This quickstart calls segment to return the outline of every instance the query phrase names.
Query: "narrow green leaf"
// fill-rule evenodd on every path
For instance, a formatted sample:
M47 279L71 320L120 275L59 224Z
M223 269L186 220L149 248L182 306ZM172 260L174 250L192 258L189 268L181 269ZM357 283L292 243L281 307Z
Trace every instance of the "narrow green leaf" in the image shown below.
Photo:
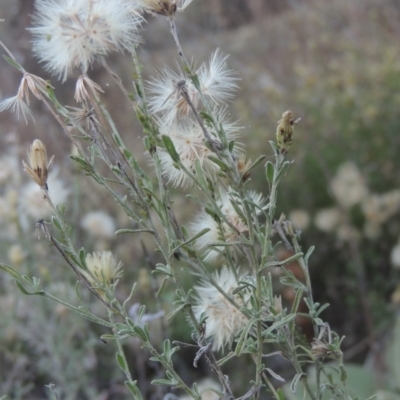
M6 272L14 278L18 280L22 278L22 275L13 268L5 264L0 264L0 269L5 271Z
M171 343L169 339L166 339L163 343L163 345L164 355L168 354L170 352L171 348Z
M82 247L79 251L80 266L83 268L87 269L86 262L86 253L84 248Z
M62 233L63 233L63 230L60 223L56 217L54 215L52 218L52 222L55 227Z
M203 168L200 162L201 161L197 159L195 162L195 169L197 177L201 184L202 185L205 187L207 186L207 182L204 176L203 172Z
M176 247L174 248L173 253L183 246L187 245L196 240L210 231L210 228L204 228L198 233L194 236L188 240L180 244Z
M16 281L16 284L17 286L23 294L28 295L37 295L44 296L45 294L45 292L41 290L40 291L28 292L21 283L22 282Z
M253 162L248 170L248 172L249 172L261 163L266 157L265 155L262 155L260 156Z
M215 219L215 220L219 221L220 219L218 215L215 211L208 207L205 207L205 212Z
M268 161L266 164L266 177L271 187L274 177L274 166L271 161Z
M298 289L296 293L295 298L292 305L291 312L293 314L297 314L297 313L299 306L301 300L304 292L303 291L302 289Z
M170 312L166 317L166 318L168 321L170 320L178 313L183 309L190 306L190 305L191 304L186 302L182 304L175 309Z
M229 167L227 164L218 158L214 156L209 156L208 159L209 159L213 162L220 167L220 169L224 172L228 171Z
M116 353L116 357L118 364L123 371L126 372L127 372L127 367L123 356L118 352Z
M143 398L137 386L137 381L125 381L125 384L133 396L134 400L143 400Z
M108 334L104 334L100 336L100 339L104 341L112 340L116 340L118 338L114 335Z
M153 275L155 273L162 273L168 276L172 276L172 271L170 266L168 265L166 265L159 263L156 266L156 268L153 272L152 270Z
M17 69L22 73L24 73L25 72L22 66L18 63L9 57L5 55L3 55L3 58L12 66Z
M257 320L256 318L252 318L246 326L242 331L237 344L235 351L236 355L239 356L241 355L244 347L245 341L248 335L250 330Z
M305 256L305 262L308 263L308 260L314 251L315 247L316 246L311 246L308 250Z
M296 314L290 314L279 320L274 323L268 328L263 332L263 336L267 336L268 335L282 326L286 325L296 318Z
M180 159L180 157L175 148L174 144L172 140L169 136L165 135L162 135L162 138L165 148L171 157L174 162L179 163Z
M115 232L115 235L127 234L129 233L133 234L134 233L149 233L153 235L154 235L154 231L153 230L145 229L120 229Z
M151 381L151 384L155 385L159 385L174 386L176 385L176 383L170 380L166 379L155 379Z
M345 383L347 380L347 373L345 368L343 364L342 363L339 367L340 371L340 378L343 383Z
M285 400L284 392L283 392L282 388L278 388L276 392L277 392L279 399L280 400Z
M294 393L296 393L298 384L300 380L304 374L305 373L298 373L300 374L296 374L292 381L290 385L290 390Z
M147 342L149 339L145 332L140 326L136 325L133 327L133 331L139 336L142 341Z

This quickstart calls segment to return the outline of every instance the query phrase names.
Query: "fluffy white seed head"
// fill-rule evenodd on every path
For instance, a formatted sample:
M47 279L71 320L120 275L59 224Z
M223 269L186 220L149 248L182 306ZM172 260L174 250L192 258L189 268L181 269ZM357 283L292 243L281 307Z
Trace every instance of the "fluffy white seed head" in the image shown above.
M204 134L200 126L194 121L188 119L181 123L173 122L171 126L160 123L160 134L170 136L181 161L185 168L195 174L195 167L196 161L199 161L204 175L212 179L215 177L215 173L219 170L219 166L213 162L208 157L214 153L205 145ZM161 163L163 174L173 186L187 186L194 183L183 169L178 169L167 151L160 148L158 152ZM235 139L238 135L238 127L234 124L221 121L228 141ZM213 136L217 142L218 140L215 135L211 130ZM222 119L226 116L222 114Z
M122 264L117 262L113 255L110 251L104 251L102 252L95 252L91 254L87 254L85 260L87 268L90 273L84 273L85 277L90 281L95 288L98 284L107 286L113 283L114 281L122 276L122 272L121 270Z
M222 241L229 243L235 242L240 240L240 234L247 234L249 228L246 223L239 215L235 209L233 202L235 201L239 209L243 209L243 206L238 199L233 193L222 193L218 202L218 204L222 213L228 222L222 220L221 228L215 219L210 215L204 211L196 217L191 226L194 235L206 228L210 229L208 232L195 241L195 247L199 250L204 252L204 260L207 262L215 261L220 255L224 251L225 247L212 245ZM249 195L251 202L258 206L255 212L259 213L265 202L263 195L250 190ZM230 249L235 250L235 247L231 246Z
M184 81L191 101L197 109L201 104L201 101L199 93L193 84L185 75L182 71L176 73L169 69L164 69L155 81L149 83L148 87L150 93L149 102L150 110L161 118L165 125L169 125L174 122L179 121L191 114L191 110L189 106L179 90L179 85ZM229 69L226 61L228 56L222 56L218 49L212 55L209 63L204 63L195 72L198 77L201 91L205 99L212 105L219 105L232 98L234 91L238 88L237 81L238 80L233 71Z
M91 64L97 59L113 51L130 50L138 38L137 31L141 20L134 3L126 0L36 0L35 4L34 25L30 30L34 36L33 49L40 60L45 63L47 69L65 80L73 68L81 68L82 72L86 72Z
M219 350L232 343L237 334L245 327L248 322L248 318L234 305L213 286L207 281L203 281L201 285L194 287L197 293L196 304L193 308L196 318L199 319L203 316L207 317L206 322L206 337L213 340L213 350ZM225 266L220 271L214 273L214 279L221 289L240 307L244 306L249 302L250 293L232 294L234 290L238 288L238 283L233 272ZM238 280L243 280L243 276Z

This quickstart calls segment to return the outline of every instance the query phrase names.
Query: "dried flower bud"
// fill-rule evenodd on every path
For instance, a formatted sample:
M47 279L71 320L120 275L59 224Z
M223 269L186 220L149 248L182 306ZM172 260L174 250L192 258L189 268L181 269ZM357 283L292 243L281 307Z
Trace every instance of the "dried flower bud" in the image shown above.
M244 182L250 177L250 173L249 170L252 164L251 160L248 160L246 163L246 158L244 154L242 154L238 160L237 163L237 167L240 174L242 178L243 183Z
M53 155L48 163L47 158L47 154L45 145L39 139L35 139L29 150L27 154L28 158L29 165L26 164L24 160L22 161L24 170L31 179L38 184L41 188L48 189L47 185L47 181L50 168L54 158Z
M294 131L294 125L299 122L300 119L294 120L292 111L286 111L282 114L282 118L278 122L276 134L276 141L279 149L282 154L286 153L292 143L292 138Z
M162 15L168 16L172 16L178 11L183 11L193 0L139 0L139 4L145 9L149 12Z
M98 95L98 92L104 93L104 92L100 86L92 80L85 75L81 75L78 79L76 84L74 98L77 102L82 102L88 100L90 100L90 95Z
M334 359L340 356L340 351L334 349L332 346L325 343L319 339L314 339L312 343L311 344L311 352L314 356L316 358L330 358Z

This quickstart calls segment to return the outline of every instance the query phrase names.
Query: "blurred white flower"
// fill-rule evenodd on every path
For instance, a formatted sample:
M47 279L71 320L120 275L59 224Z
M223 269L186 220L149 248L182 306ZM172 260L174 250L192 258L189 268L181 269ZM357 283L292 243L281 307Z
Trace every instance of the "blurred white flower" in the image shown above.
M396 189L383 194L376 194L368 196L362 203L362 210L368 222L377 224L381 224L385 222L400 210L400 189Z
M81 220L80 226L95 237L101 237L105 238L109 237L113 237L115 232L115 221L110 215L103 211L100 210L87 213Z
M195 286L195 291L197 292L196 303L193 308L196 318L199 320L202 316L207 317L206 322L206 337L213 340L213 350L219 350L232 343L237 334L247 325L248 318L224 296L209 282L205 280L199 286ZM239 307L245 306L249 300L250 296L249 292L232 295L233 291L238 288L238 284L234 274L228 267L224 266L220 272L215 272L213 277L220 288L230 297L234 300ZM243 275L239 280L244 279Z
M336 233L337 238L340 240L350 242L359 240L361 235L359 231L353 227L345 223L338 225L338 227Z
M26 253L20 244L14 244L9 248L8 253L8 257L13 266L18 267L20 267L22 263L25 259L27 255Z
M44 197L43 191L35 182L31 181L22 187L19 197L19 214L21 217L21 224L27 227L28 217L34 218L36 220L50 216L53 212L47 201ZM57 175L57 171L54 169L49 175L48 179L47 179L48 193L54 205L59 205L66 202L69 194L69 190L65 185L65 184Z
M0 157L0 186L5 185L10 182L11 178L14 183L15 181L16 175L19 179L19 170L20 166L18 158L14 156L6 154Z
M310 221L310 216L308 212L304 210L298 209L290 212L288 220L289 219L292 223L295 229L305 230L309 225Z
M198 123L187 119L183 124L160 125L160 133L170 137L183 165L190 171L195 173L195 167L196 161L199 161L203 172L206 177L213 178L220 167L207 157L214 154L205 144L204 135L202 130ZM158 152L163 173L170 183L176 186L187 186L194 183L183 170L176 167L169 153L164 149L160 148ZM220 123L222 124L228 140L229 141L237 137L237 126L221 119ZM225 118L224 114L219 116Z
M355 164L351 162L346 162L340 166L335 177L333 179L330 184L332 192L340 206L345 208L349 208L356 204L360 203L368 194L368 189L366 185L365 179Z
M148 85L150 93L149 103L150 109L153 113L159 114L163 122L168 125L187 116L191 113L191 109L182 95L178 85L185 84L191 101L196 108L201 104L200 96L196 88L181 70L177 73L167 68L162 70L158 78ZM208 64L203 64L195 72L198 78L201 92L206 100L212 105L218 105L230 99L233 95L233 91L238 88L237 81L238 80L233 71L228 68L226 60L228 56L222 56L217 49L213 54Z
M327 209L322 209L318 211L315 217L315 224L317 228L324 232L331 232L335 230L340 223L340 210L336 208L325 208Z
M238 208L242 210L243 206L240 202L237 196L232 193L223 193L218 201L218 205L222 213L226 218L229 224L223 220L221 224L222 232L219 225L213 217L204 211L199 214L192 223L191 230L194 235L206 228L210 229L208 232L196 240L195 247L199 250L203 250L205 255L204 260L208 262L214 261L226 247L218 246L210 246L220 241L231 243L240 240L240 234L247 233L249 228L246 223L238 214L232 202L236 201ZM256 214L260 213L265 201L262 195L250 190L249 195L251 202L257 205ZM229 248L234 250L233 245Z
M35 2L34 26L29 29L34 36L33 49L36 54L50 72L57 75L65 80L73 68L81 68L84 74L95 60L113 51L130 50L139 39L137 32L141 19L138 12L139 8L136 3L125 0L39 0Z
M377 223L370 221L366 221L365 225L364 223L363 231L364 235L369 239L373 240L378 238L381 234L382 233L381 226L379 223Z

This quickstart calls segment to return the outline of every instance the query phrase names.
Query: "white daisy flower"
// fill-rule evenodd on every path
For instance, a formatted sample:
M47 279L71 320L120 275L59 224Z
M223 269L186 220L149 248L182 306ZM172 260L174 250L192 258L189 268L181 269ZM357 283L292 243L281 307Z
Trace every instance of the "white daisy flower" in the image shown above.
M183 98L178 86L185 83L190 99L193 104L196 108L201 105L201 101L199 93L193 84L185 75L181 70L176 73L169 69L164 69L155 81L149 83L149 93L150 91L149 104L151 112L158 114L167 125L177 120L180 120L190 114L191 110L185 99ZM218 49L212 54L209 64L203 64L195 72L198 77L201 91L205 99L209 101L211 105L218 105L232 98L234 90L238 89L237 80L238 80L233 71L228 68L226 60L229 56L222 56Z
M222 349L227 345L231 345L234 339L241 330L245 327L248 322L248 318L209 282L205 280L199 285L194 288L197 293L196 302L193 308L196 318L199 320L202 316L206 317L206 337L213 340L213 350L218 350ZM251 293L242 291L238 294L232 295L233 291L238 288L238 283L233 272L228 267L224 266L221 270L214 273L214 278L219 287L240 307L244 306L248 303ZM243 276L238 280L243 280Z
M139 39L137 32L141 19L138 13L139 7L134 3L124 0L36 0L35 4L34 25L30 30L34 36L33 49L36 54L50 72L59 76L65 81L73 68L81 68L84 74L90 66L96 59L113 51L130 50Z
M230 224L224 221L221 224L222 232L219 225L212 216L204 211L199 214L193 222L191 228L193 235L197 234L206 228L210 229L208 232L196 240L195 247L199 250L204 252L204 260L209 263L216 260L224 250L226 246L213 246L214 243L221 242L232 243L240 240L240 234L247 234L249 229L246 222L238 214L233 205L234 199L238 205L238 208L242 210L243 206L238 198L231 192L221 194L218 204L222 213ZM260 213L264 206L265 200L261 194L250 190L249 195L250 201L257 205L256 213ZM232 245L230 249L235 249Z

